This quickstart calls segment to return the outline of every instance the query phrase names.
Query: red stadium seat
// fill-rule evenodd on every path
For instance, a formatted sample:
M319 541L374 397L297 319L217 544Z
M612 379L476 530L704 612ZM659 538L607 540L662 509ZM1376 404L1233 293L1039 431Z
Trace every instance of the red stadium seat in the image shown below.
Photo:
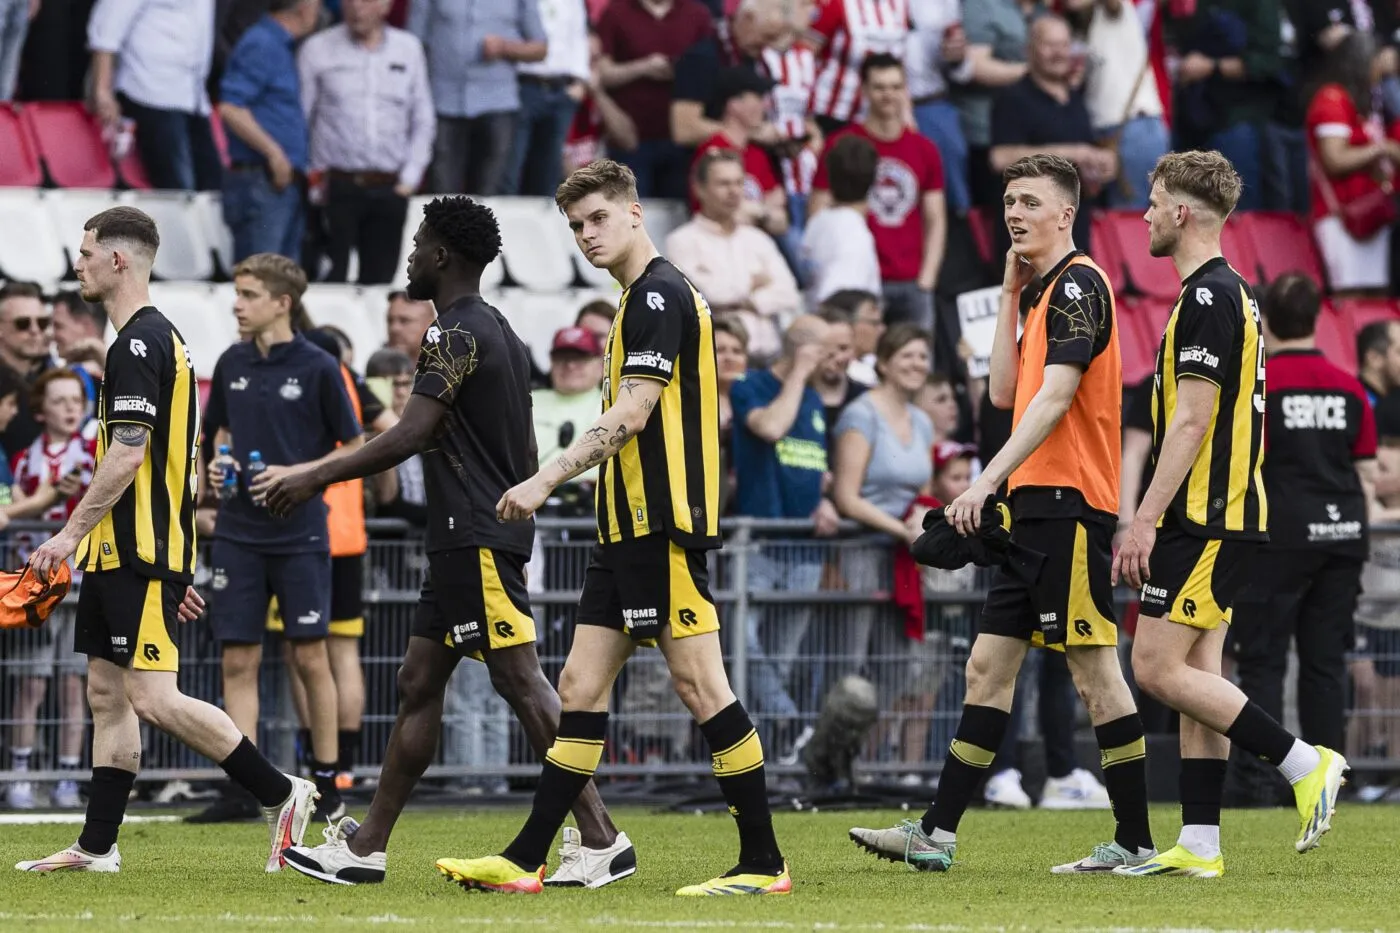
M1110 211L1102 213L1099 225L1094 233L1094 248L1097 253L1103 244L1111 243L1121 258L1129 283L1117 282L1119 288L1129 284L1138 293L1150 298L1174 300L1179 293L1180 283L1175 269L1169 260L1152 257L1148 252L1149 234L1147 226L1139 212Z
M1328 300L1325 299L1316 324L1316 338L1317 346L1332 363L1351 373L1357 372L1356 332L1351 328L1350 323Z
M1244 215L1233 215L1222 228L1221 246L1223 255L1233 268L1251 284L1260 282L1260 272L1257 249L1245 226Z
M35 141L19 111L11 105L0 106L0 186L11 187L39 187L44 180Z
M147 175L136 147L133 145L125 157L115 165L121 182L127 188L139 190L151 190L153 187Z
M1352 334L1357 334L1367 325L1376 321L1391 320L1400 320L1400 308L1393 299L1377 298L1334 299L1334 307L1341 317L1343 322Z
M1096 212L1091 215L1091 258L1102 268L1109 278L1110 286L1120 294L1127 286L1127 276L1118 244L1104 218L1103 212Z
M1135 385L1154 372L1157 343L1150 341L1150 328L1144 324L1144 315L1136 299L1120 299L1117 303L1117 319L1124 385Z
M1265 282L1269 282L1287 272L1299 271L1308 275L1321 285L1325 285L1323 266L1310 231L1301 218L1291 213L1255 211L1240 216L1238 223L1242 231L1252 243Z
M968 227L978 254L984 263L990 265L992 261L993 245L995 241L994 226L995 221L991 209L980 207L973 207L967 215ZM1002 263L996 265L1001 268Z
M23 113L38 144L39 153L50 180L59 187L87 188L112 188L116 182L116 175L98 123L79 102L45 102L25 104Z

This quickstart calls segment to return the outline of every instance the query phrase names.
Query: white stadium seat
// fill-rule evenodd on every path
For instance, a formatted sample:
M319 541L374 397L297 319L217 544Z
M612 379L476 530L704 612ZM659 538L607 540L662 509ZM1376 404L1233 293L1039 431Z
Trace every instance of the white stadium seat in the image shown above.
M310 286L303 298L303 303L313 322L318 325L332 325L345 332L350 339L354 349L352 364L356 369L362 371L371 354L382 346L387 339L386 320L388 288L383 286L364 287L353 285L318 283Z
M642 202L644 224L657 248L663 251L666 239L670 232L689 220L689 212L685 201L651 199Z
M399 265L392 283L393 289L405 289L407 284L407 259L413 248L412 240L423 218L423 206L432 200L433 196L417 196L409 199L407 216L402 239ZM499 288L505 280L505 265L500 257L484 271L481 285L483 290Z
M217 359L237 338L237 325L232 311L233 291L230 285L212 286L206 283L153 282L150 287L152 303L170 320L188 343L197 377L211 378Z
M122 195L121 200L144 211L155 220L161 237L161 244L152 270L157 278L169 281L199 281L211 279L215 270L212 246L206 234L206 224L192 194L172 191L131 191Z
M519 286L538 292L554 293L567 288L573 283L575 272L569 254L557 247L557 234L552 235L549 228L560 224L562 220L555 211L553 218L547 215L544 208L551 203L539 198L491 198L483 201L493 210L500 225L506 269L510 278Z
M206 241L212 249L224 275L231 276L234 250L232 232L223 221L221 196L216 192L196 192L194 196L194 207Z
M49 193L38 189L8 188L0 190L0 275L13 279L50 281L62 279L71 269L64 248L64 242L53 222Z
M77 260L84 235L83 227L92 216L118 203L116 191L102 189L65 189L46 192L49 213L61 243L67 251L69 267Z
M517 334L530 348L537 364L542 369L548 372L550 347L555 331L573 323L579 308L590 301L601 297L616 302L617 293L598 290L568 290L547 294L515 288L501 290L484 295L487 301L499 308Z

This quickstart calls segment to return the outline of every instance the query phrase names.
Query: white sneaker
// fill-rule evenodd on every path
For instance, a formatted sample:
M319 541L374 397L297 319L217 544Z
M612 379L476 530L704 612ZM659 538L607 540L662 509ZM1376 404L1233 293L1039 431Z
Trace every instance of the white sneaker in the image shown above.
M17 870L31 872L78 871L116 873L120 871L121 859L117 848L114 844L110 851L104 855L93 855L82 850L76 844L44 859L18 862L15 867Z
M984 799L988 804L1018 809L1029 809L1032 805L1031 799L1022 786L1022 777L1019 769L1009 768L999 772L988 779L984 792Z
M1105 787L1087 770L1079 768L1062 778L1047 778L1039 805L1042 809L1061 810L1111 809L1111 802Z
M262 810L270 831L270 850L265 869L268 873L278 872L284 863L283 850L296 846L301 846L305 831L313 813L315 804L320 796L313 782L296 776L287 775L292 784L292 793L277 807L264 807Z
M51 805L56 808L63 809L74 809L81 808L83 804L80 796L77 782L72 780L64 780L57 784L51 796Z
M383 882L386 871L386 853L381 851L363 857L355 854L348 848L348 839L359 825L352 817L344 817L337 823L323 829L324 843L315 847L295 846L284 851L283 855L286 866L315 879L334 884L351 885Z
M9 808L19 810L25 810L36 809L37 803L33 784L27 781L18 781L8 785L6 792L6 803Z
M624 832L619 832L612 846L604 849L593 849L582 846L580 833L575 827L563 827L563 843L559 851L560 865L554 874L543 881L544 885L558 887L580 887L596 889L631 875L636 872L636 854L634 846Z

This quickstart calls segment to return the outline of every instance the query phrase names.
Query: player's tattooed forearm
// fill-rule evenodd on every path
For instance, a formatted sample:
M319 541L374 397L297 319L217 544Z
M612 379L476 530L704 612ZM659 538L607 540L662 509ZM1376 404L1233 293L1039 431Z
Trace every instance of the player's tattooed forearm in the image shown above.
M122 445L137 447L142 446L146 441L149 430L146 426L131 424L118 424L113 429L113 437Z
M568 457L567 454L561 454L556 461L556 465L566 474L571 475L576 471L581 469L584 465L581 461Z
M596 441L606 436L607 432L606 428L600 426L596 426L587 430L583 436L583 441Z

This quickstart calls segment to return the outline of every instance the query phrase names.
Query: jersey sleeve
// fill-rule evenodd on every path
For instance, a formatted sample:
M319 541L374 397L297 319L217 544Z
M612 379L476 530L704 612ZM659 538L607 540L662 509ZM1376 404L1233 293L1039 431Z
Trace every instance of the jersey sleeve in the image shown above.
M1105 328L1111 326L1109 318L1110 298L1106 284L1096 271L1084 265L1074 265L1061 275L1048 302L1046 316L1046 365L1069 364L1087 368L1104 344L1101 338Z
M650 378L669 384L684 335L687 318L697 314L693 296L664 281L647 282L628 297L629 307L623 317L621 333L622 365L620 372L621 377L636 376Z
M319 395L321 400L322 421L331 437L343 444L362 435L362 428L356 416L337 363L333 361L322 369Z
M1351 394L1354 401L1359 407L1358 429L1352 443L1352 456L1354 460L1367 460L1376 457L1378 444L1375 415L1363 389L1358 385Z
M1175 371L1178 382L1183 376L1204 378L1222 387L1228 380L1227 372L1233 344L1237 338L1243 312L1237 295L1228 294L1222 288L1199 285L1190 288L1182 298L1175 333Z
M1327 85L1320 89L1314 96L1307 109L1305 121L1309 134L1315 138L1335 137L1350 138L1356 116L1355 109L1345 91L1338 85Z
M150 327L144 327L118 336L108 354L104 377L107 397L106 423L109 428L115 424L138 424L152 430L156 428L162 378L168 362L172 362L173 344L168 334L162 334Z
M440 320L429 327L422 340L413 389L413 394L429 396L449 405L454 402L462 385L476 370L478 363L478 343L474 336L457 324L446 324Z

